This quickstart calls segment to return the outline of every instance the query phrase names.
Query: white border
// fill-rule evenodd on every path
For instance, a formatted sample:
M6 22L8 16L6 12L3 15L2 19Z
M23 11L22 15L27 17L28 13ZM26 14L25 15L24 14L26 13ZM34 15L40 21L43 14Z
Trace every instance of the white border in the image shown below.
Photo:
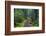
M22 31L33 30L42 30L42 7L40 6L28 6L16 5L11 5L11 31ZM39 27L20 27L14 28L14 8L18 8L25 9L39 9Z

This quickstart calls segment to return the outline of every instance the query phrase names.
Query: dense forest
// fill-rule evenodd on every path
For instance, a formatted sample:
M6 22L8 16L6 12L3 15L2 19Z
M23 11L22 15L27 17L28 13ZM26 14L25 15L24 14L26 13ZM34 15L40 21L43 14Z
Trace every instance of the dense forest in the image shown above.
M34 26L32 27L37 26L35 27L39 26L39 10L37 9L19 9L15 8L17 9L14 8L14 27L29 27Z

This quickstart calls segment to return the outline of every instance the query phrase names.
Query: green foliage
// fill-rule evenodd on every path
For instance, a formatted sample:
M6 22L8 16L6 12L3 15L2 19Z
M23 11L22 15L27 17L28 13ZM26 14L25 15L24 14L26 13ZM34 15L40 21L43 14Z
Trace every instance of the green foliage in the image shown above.
M39 15L38 10L39 9L14 9L14 26L17 27L24 27L26 21L24 20L27 20L27 17L31 19L28 19L32 21L30 21L32 24L32 26L39 26L39 19L38 21L39 18L38 13ZM24 21L25 21L25 22L24 23Z
M24 24L22 23L16 23L16 27L24 27Z

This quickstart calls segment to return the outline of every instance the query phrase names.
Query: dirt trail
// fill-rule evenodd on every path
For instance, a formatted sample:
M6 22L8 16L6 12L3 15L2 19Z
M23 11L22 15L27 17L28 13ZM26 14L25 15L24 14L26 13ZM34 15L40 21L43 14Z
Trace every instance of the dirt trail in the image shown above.
M31 27L33 25L27 21L29 20L25 20L24 23L24 27Z

